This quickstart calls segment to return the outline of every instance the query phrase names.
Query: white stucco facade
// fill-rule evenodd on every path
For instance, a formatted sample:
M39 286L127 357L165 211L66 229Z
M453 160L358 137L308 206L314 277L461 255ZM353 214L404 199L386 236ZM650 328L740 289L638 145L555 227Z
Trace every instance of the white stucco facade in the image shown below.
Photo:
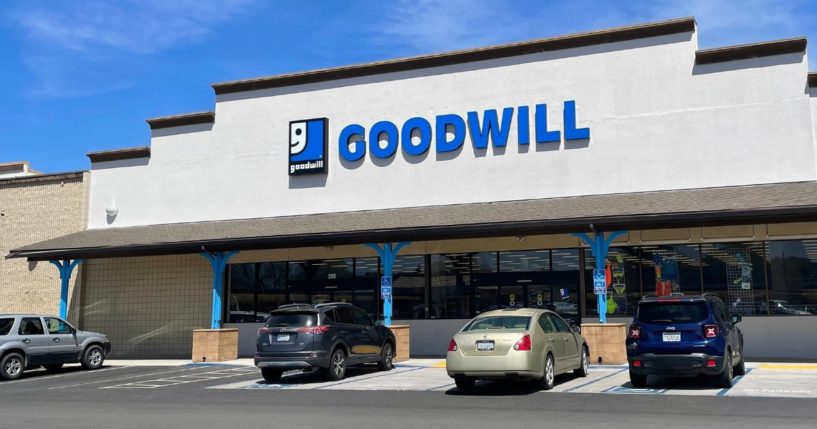
M817 105L804 86L809 64L803 52L702 65L696 63L697 38L692 32L484 61L278 88L218 95L214 123L153 130L150 158L93 163L88 227L103 228L421 206L817 180ZM426 154L412 157L399 150L391 159L375 160L369 155L355 163L342 162L337 151L341 128L354 122L366 128L383 119L400 126L409 118L419 116L434 124L434 116L453 113L465 117L467 112L530 105L530 146L518 145L516 109L507 147L476 150L468 137L460 151L437 154L434 141ZM289 121L328 117L328 174L288 176ZM548 103L548 129L563 130L562 109L566 100L576 100L577 126L590 128L590 140L554 143L535 144L533 105ZM117 208L117 217L107 217L105 208Z

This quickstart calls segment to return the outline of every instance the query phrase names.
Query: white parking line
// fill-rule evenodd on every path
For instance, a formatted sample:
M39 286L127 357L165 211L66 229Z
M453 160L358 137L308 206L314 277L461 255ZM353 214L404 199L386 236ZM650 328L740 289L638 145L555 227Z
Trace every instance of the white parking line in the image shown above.
M120 367L110 367L102 369L94 370L90 371L86 370L78 370L67 373L60 374L48 375L36 377L30 377L22 379L7 381L2 382L0 385L6 385L10 384L27 382L31 382L43 380L66 377L74 375L83 374L94 374L102 372L110 371L118 369L127 368L125 365Z
M185 375L163 378L137 381L130 383L126 383L117 385L100 387L100 389L133 389L158 388L198 382L214 380L252 374L257 374L258 370L254 368L250 369L246 368L233 368L231 369L221 369L213 371L202 372L191 375Z
M95 384L111 382L144 377L148 377L158 375L186 371L191 371L197 368L186 368L184 369L179 369L168 371L159 372L148 374L144 374L125 377L110 380L106 379L89 382L61 386L51 387L50 386L49 390L60 389L90 385ZM111 368L109 369L129 368L127 366Z

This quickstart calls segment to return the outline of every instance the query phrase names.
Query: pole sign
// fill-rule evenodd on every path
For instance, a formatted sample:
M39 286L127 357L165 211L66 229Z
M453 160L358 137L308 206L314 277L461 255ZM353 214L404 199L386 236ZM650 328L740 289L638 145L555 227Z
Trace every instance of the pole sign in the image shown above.
M593 274L594 294L602 294L606 293L606 288L607 286L606 281L605 270L601 269L594 269Z
M382 276L381 281L381 299L392 299L392 276Z

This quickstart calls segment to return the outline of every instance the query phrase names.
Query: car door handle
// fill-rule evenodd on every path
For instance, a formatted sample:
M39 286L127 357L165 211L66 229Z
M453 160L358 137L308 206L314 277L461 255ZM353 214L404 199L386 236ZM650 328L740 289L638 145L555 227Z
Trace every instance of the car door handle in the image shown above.
M56 343L60 342L60 339L58 338L53 338L52 341L54 342L58 342Z
M26 338L22 340L22 342L27 344L31 342L32 341L28 338Z

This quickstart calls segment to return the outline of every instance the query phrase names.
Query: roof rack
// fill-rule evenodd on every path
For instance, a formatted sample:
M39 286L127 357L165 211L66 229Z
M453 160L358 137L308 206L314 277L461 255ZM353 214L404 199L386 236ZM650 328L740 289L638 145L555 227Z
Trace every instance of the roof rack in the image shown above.
M279 306L276 310L289 309L315 309L316 307L311 304L301 303L294 303L292 304L287 304Z
M316 308L320 308L328 306L343 305L352 305L351 303L345 302L327 302L329 303L324 303L318 304L314 306Z

